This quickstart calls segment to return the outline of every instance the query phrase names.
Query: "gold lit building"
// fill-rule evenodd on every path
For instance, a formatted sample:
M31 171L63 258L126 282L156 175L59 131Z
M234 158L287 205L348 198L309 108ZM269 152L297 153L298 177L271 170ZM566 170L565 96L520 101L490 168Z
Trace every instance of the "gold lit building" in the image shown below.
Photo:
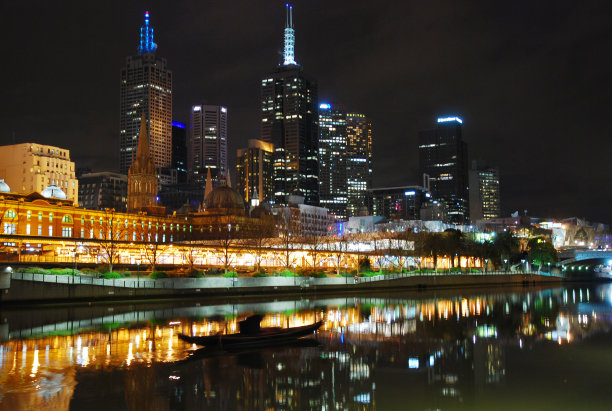
M54 185L60 188L65 194L67 200L74 204L78 204L78 181L75 176L75 163L70 160L70 151L58 147L33 143L22 143L12 145L0 146L0 175L15 193L24 194L35 192L42 193L46 187Z

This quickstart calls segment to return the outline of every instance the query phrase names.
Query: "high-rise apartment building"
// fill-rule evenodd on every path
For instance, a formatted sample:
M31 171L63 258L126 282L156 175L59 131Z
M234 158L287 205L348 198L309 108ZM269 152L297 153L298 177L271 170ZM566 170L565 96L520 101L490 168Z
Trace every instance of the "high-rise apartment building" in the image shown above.
M445 205L447 218L450 222L462 224L469 222L468 173L468 158L467 145L462 139L462 120L458 117L441 117L437 119L437 128L419 132L419 164L420 174L429 180L429 184L432 196Z
M4 179L11 188L13 192L21 194L28 194L32 192L42 193L49 186L57 186L65 193L67 199L73 201L75 205L78 204L78 181L75 175L75 163L70 160L70 151L58 147L32 143L22 143L12 145L0 146L0 178Z
M172 163L171 167L177 171L177 183L187 183L187 170L188 166L187 157L187 141L186 124L176 121L172 121Z
M327 208L332 215L339 219L345 219L347 215L347 199L348 195L347 180L347 164L351 159L347 152L347 139L346 114L341 107L322 102L319 106L319 148L318 152L319 170L319 189L320 205Z
M474 160L469 171L469 196L470 218L474 224L477 220L497 218L501 217L500 187L499 168L488 166L484 161Z
M214 105L200 105L191 106L188 147L188 162L189 178L191 182L205 184L207 169L210 169L213 189L223 185L227 180L228 167L227 152L227 123L228 115L226 107Z
M347 113L346 118L346 149L347 185L347 216L357 216L359 212L366 204L366 197L368 194L368 190L372 188L372 124L369 118L365 115L361 113Z
M139 129L142 116L146 119L149 131L150 143L150 153L156 168L171 167L172 145L172 72L167 68L166 60L156 56L157 45L153 42L153 29L149 24L149 15L146 11L144 23L140 30L140 40L137 55L127 57L124 66L121 70L120 93L120 172L126 175L134 158L138 142Z
M237 150L236 166L236 186L239 192L247 203L257 203L270 202L274 194L273 175L274 170L273 163L274 146L270 143L255 139L249 139L247 148L242 148Z
M289 195L303 196L306 204L319 205L318 162L318 133L317 86L315 82L303 74L302 68L296 62L294 56L295 35L292 16L292 7L287 4L287 14L284 35L284 60L272 73L262 80L261 91L262 112L261 125L261 140L274 144L275 151L274 168L274 202L278 204L287 204Z

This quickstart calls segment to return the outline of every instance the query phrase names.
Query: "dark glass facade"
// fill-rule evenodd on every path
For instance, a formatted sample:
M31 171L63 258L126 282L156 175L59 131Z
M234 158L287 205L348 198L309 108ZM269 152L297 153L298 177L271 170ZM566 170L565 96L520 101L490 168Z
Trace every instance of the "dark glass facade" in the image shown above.
M447 218L449 222L461 224L469 222L468 173L468 158L467 145L462 139L462 120L456 117L438 118L437 128L419 132L419 163L420 175L428 174L431 193L434 198L445 205Z
M296 195L304 197L304 203L312 205L319 205L318 160L318 123L317 84L305 76L300 66L296 65L278 66L267 78L262 80L261 91L262 112L261 125L261 140L271 143L275 146L274 161L274 203L279 204L287 204L289 195Z

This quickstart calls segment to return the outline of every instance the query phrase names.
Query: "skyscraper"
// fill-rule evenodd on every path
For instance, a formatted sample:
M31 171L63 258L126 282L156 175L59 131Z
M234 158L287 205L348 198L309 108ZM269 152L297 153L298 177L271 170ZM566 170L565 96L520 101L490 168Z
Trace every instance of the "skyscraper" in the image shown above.
M497 218L501 216L499 170L495 167L491 167L482 161L474 160L469 171L469 196L470 218L472 222L476 222L477 220Z
M319 106L319 148L318 152L319 168L319 187L320 205L327 208L331 214L335 215L339 219L345 219L347 215L347 164L351 159L346 150L347 137L346 120L346 114L341 107L322 102Z
M172 132L171 128L172 114L172 72L166 68L166 60L156 56L157 45L153 40L153 29L149 24L149 13L145 12L144 24L140 30L140 40L137 55L127 57L124 66L121 70L120 95L120 172L126 175L134 158L138 142L139 128L142 115L146 120L149 130L150 144L150 153L156 167L171 167L172 143Z
M190 182L205 184L207 168L211 170L213 189L225 184L227 180L228 167L227 158L227 108L220 105L192 105L190 118L188 152L188 165Z
M249 139L247 148L238 149L236 161L236 186L239 192L248 204L255 197L256 203L269 202L272 198L274 193L273 178L273 160L274 148L272 144L256 139Z
M364 114L358 113L348 113L346 116L346 148L347 176L347 216L357 216L360 209L366 205L366 198L368 190L372 188L372 123Z
M319 205L318 164L317 152L318 148L318 136L317 87L315 82L304 75L302 68L296 62L294 56L295 35L292 16L292 6L287 5L286 23L284 33L284 55L283 62L268 76L262 80L261 95L262 109L261 140L274 144L275 149L274 166L274 202L278 204L287 204L289 195L303 196L306 204Z
M186 124L176 121L172 121L172 169L177 170L177 183L186 183L187 179L187 147Z
M428 176L432 196L446 206L446 214L450 222L462 224L469 222L468 183L468 160L467 145L462 139L462 120L458 117L441 117L437 119L437 128L419 132L419 164L420 174Z

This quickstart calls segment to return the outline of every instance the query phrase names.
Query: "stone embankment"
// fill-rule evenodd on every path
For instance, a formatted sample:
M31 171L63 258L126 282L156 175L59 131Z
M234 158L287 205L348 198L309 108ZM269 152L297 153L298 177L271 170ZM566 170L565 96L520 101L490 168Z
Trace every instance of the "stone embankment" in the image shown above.
M559 276L540 273L506 273L502 272L471 274L395 274L372 277L334 277L324 278L288 277L192 278L152 279L147 278L103 279L76 276L17 273L10 273L10 284L5 281L0 300L4 303L17 302L51 302L150 299L161 298L204 297L287 294L298 294L380 291L387 289L417 289L450 288L559 283L564 279Z

